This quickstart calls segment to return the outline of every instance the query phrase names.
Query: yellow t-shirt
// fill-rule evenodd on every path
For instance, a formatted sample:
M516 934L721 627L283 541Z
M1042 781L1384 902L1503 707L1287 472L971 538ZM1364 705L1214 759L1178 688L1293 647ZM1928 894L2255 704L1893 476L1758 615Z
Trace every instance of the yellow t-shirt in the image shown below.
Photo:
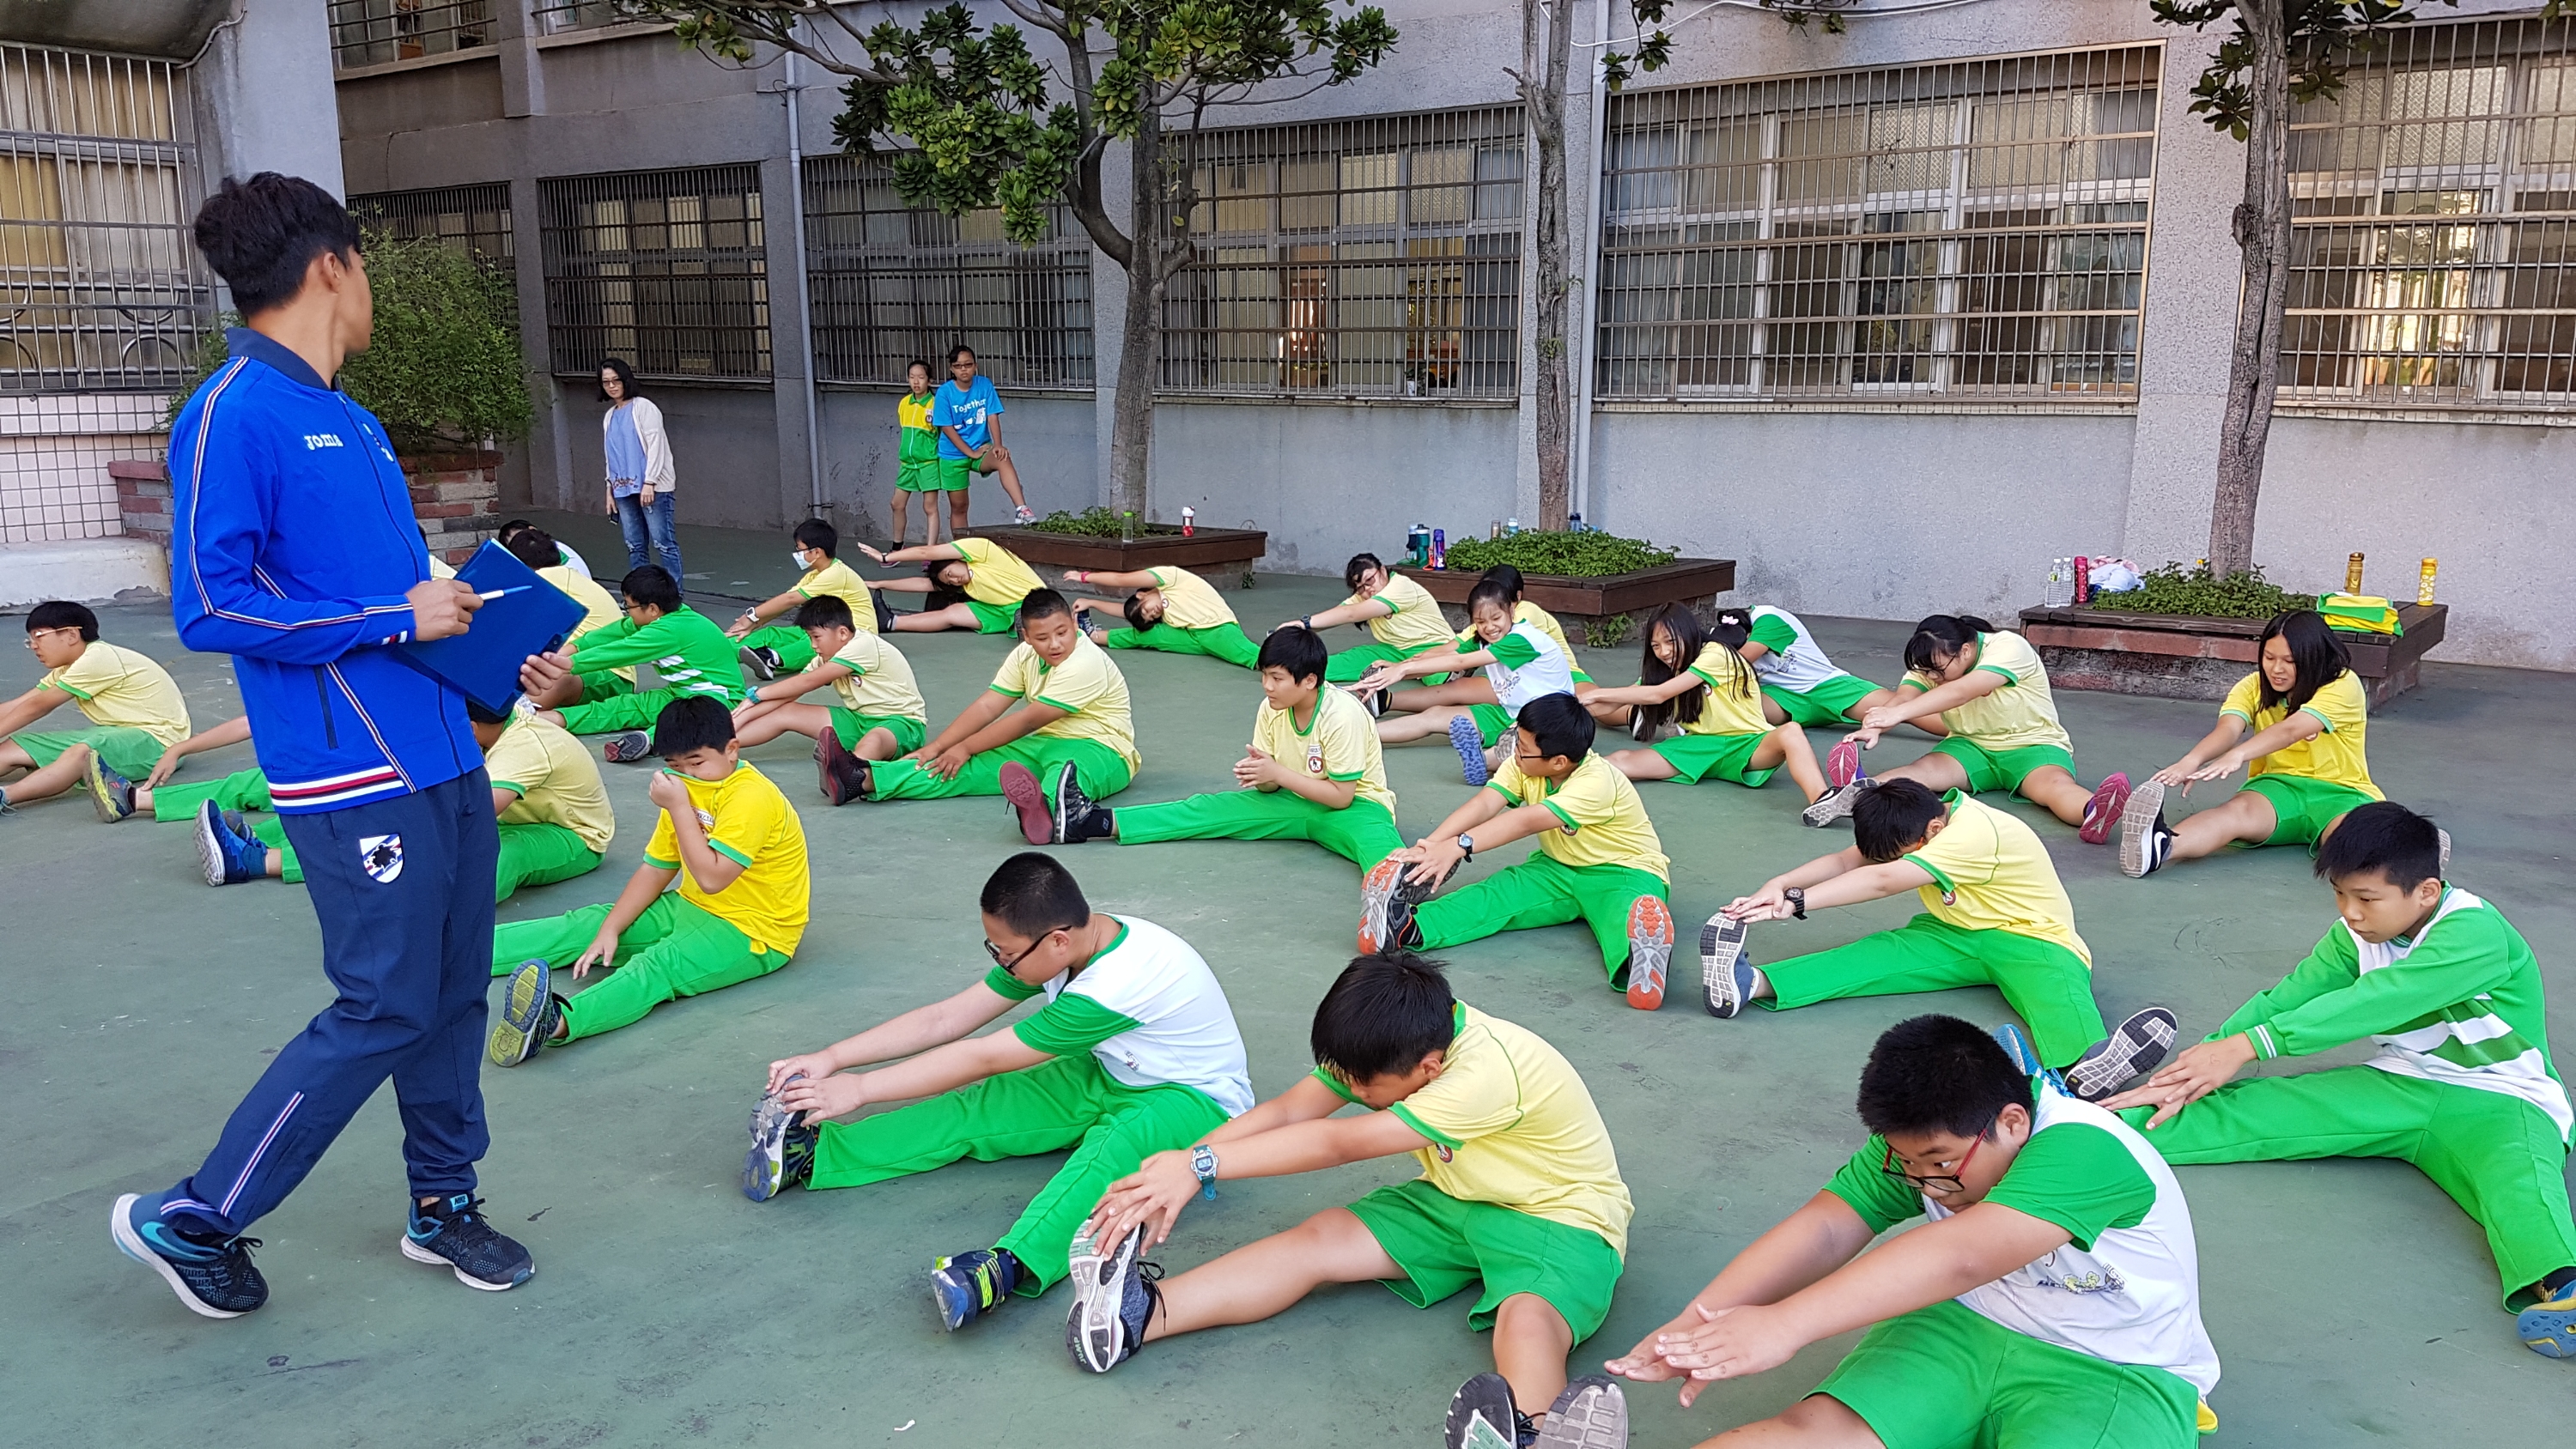
M1903 857L1933 875L1935 883L1917 888L1927 911L1947 923L1967 930L2001 930L2063 944L2090 965L2090 950L2075 929L2071 903L2042 841L2027 824L2007 813L1985 805L1957 790L1943 795L1951 810L1946 826L1921 849Z
M547 823L571 829L592 851L604 854L615 836L615 814L598 767L584 747L569 732L530 713L516 713L485 758L491 787L515 791L520 798L499 815L500 824Z
M1680 723L1685 733L1723 735L1766 732L1771 728L1764 716L1764 699L1751 668L1723 644L1712 642L1705 645L1688 670L1707 685L1699 718Z
M930 414L931 405L936 396L935 392L916 397L907 393L898 398L898 419L900 428L919 430L926 432L931 431Z
M1272 758L1317 778L1357 783L1353 801L1372 800L1392 814L1397 804L1385 773L1381 744L1364 706L1344 690L1327 685L1319 690L1317 707L1305 732L1296 730L1292 711L1276 709L1265 701L1257 710L1253 743Z
M1563 782L1555 784L1523 774L1517 756L1504 764L1487 786L1517 805L1544 804L1567 828L1538 833L1540 851L1566 866L1617 865L1643 871L1668 881L1668 859L1660 848L1660 840L1632 783L1602 755L1588 754Z
M971 568L971 577L964 591L974 601L996 606L1017 606L1029 594L1044 586L1037 574L1021 559L987 539L971 538L956 539L953 545Z
M1240 622L1215 588L1194 574L1178 568L1159 567L1146 570L1163 595L1165 610L1161 623L1190 631Z
M709 782L668 770L683 782L712 849L745 867L732 885L718 894L704 891L681 862L676 832L667 811L661 813L645 852L645 860L659 868L680 870L678 888L682 899L735 926L759 949L793 955L808 921L811 884L805 838L798 815L778 787L754 767L744 763L723 780Z
M2369 774L2366 759L2367 700L2357 675L2348 669L2313 694L2302 710L2320 721L2324 732L2311 740L2293 744L2248 763L2248 777L2277 773L2313 778L2357 790L2376 800L2386 798ZM2281 723L2287 717L2286 700L2261 708L2262 679L2259 671L2247 674L2229 693L2219 712L2245 720L2253 734Z
M1374 595L1355 595L1345 601L1346 606L1375 601L1386 604L1393 612L1367 621L1372 636L1381 644L1408 650L1448 647L1456 640L1436 600L1420 584L1403 574L1389 573L1385 586Z
M854 627L861 633L874 634L878 631L872 596L859 576L845 563L836 558L830 560L821 568L807 571L794 586L793 591L803 598L810 599L827 594L841 598L849 606ZM792 614L789 619L776 622L792 624Z
M1529 623L1545 633L1555 642L1571 664L1575 656L1559 621L1548 611L1526 600L1515 603L1513 618L1515 624ZM1485 647L1472 628L1458 632L1455 637L1458 647L1464 652L1474 652Z
M831 660L852 670L850 675L832 681L843 707L861 715L905 717L926 720L926 706L907 658L891 643L872 633L857 633Z
M1128 689L1122 674L1106 652L1079 635L1073 651L1060 665L1048 667L1032 646L1022 642L1011 651L988 688L1015 699L1031 699L1068 712L1035 730L1035 736L1097 740L1112 747L1127 763L1131 771L1141 769L1141 758L1136 749Z
M2059 721L2044 664L2035 649L2019 633L2000 631L1978 635L1979 653L1973 671L1988 671L2002 676L2006 683L1990 694L1943 712L1940 716L1950 733L1990 750L2004 750L2051 744L2071 751L2071 740ZM1919 673L1911 677L1928 691L1936 682Z
M94 725L140 728L166 747L179 744L193 732L184 699L174 680L157 662L138 652L102 641L91 641L73 664L45 673L38 685L70 695L79 709Z
M1597 1234L1624 1258L1633 1203L1622 1179L1607 1129L1580 1076L1562 1054L1533 1032L1460 1003L1455 1007L1456 1030L1439 1073L1430 1083L1387 1109L1432 1144L1414 1152L1426 1183L1456 1200L1489 1203ZM1315 1075L1347 1099L1350 1091L1320 1067Z

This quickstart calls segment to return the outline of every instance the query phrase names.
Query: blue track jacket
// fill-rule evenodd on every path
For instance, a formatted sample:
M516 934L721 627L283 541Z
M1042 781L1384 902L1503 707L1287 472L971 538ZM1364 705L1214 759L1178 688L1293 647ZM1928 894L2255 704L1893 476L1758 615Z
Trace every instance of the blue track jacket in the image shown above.
M172 608L179 636L191 650L230 654L260 763L278 813L321 812L386 799L444 783L479 767L483 757L469 730L462 697L397 659L387 647L409 640L414 623L406 591L430 577L425 546L398 463L377 420L284 346L247 328L228 332L230 359L197 389L172 426L168 468L173 489Z

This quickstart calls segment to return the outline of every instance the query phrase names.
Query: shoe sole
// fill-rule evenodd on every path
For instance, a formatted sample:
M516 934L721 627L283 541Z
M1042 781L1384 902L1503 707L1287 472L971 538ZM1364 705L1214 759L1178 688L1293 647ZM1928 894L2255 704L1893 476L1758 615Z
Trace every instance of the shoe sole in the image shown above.
M1674 920L1667 903L1652 896L1640 897L1631 907L1628 925L1629 949L1627 1001L1632 1008L1649 1011L1659 1010L1664 1003L1670 957L1676 933Z
M1728 1020L1740 1015L1747 1004L1748 985L1740 979L1750 922L1731 919L1721 914L1711 917L1704 927L1701 940L1704 1005L1710 1015Z
M133 812L130 808L121 813L117 811L112 792L105 779L103 760L93 751L85 773L85 782L91 796L95 813L102 824L116 824Z
M2106 842L2123 816L2126 803L2134 792L2126 775L2123 771L2107 777L2092 795L2079 830L2079 838L2083 843L2099 845Z
M1856 742L1847 739L1832 746L1826 760L1826 777L1829 784L1838 788L1849 784L1861 775L1860 749Z
M755 1143L746 1156L741 1183L743 1193L750 1201L763 1202L775 1197L784 1185L784 1136L795 1113L786 1107L775 1092L763 1096L750 1120L749 1129Z
M1364 876L1362 884L1362 913L1357 933L1357 948L1361 954L1378 954L1388 933L1387 911L1406 864L1389 858L1372 867Z
M550 971L543 961L528 961L509 980L501 1021L495 1025L487 1046L487 1059L495 1066L509 1068L525 1063L539 1047L534 1038L550 996Z
M1066 843L1069 838L1069 822L1068 801L1072 790L1079 788L1075 763L1066 760L1056 771L1054 799L1049 809L1050 843Z
M2132 1014L2115 1028L2098 1055L2088 1054L2063 1072L2068 1092L2081 1100L2095 1101L2160 1065L2170 1051L2176 1032L2176 1018L2171 1011L2156 1006Z
M219 887L225 884L225 861L220 839L220 811L212 799L201 804L196 823L196 841L203 878L210 887Z
M121 1252L157 1273L186 1307L203 1317L227 1319L243 1316L245 1311L221 1309L197 1297L169 1263L147 1245L132 1229L129 1219L130 1208L139 1199L139 1194L124 1194L117 1199L111 1211L112 1240Z
M1049 845L1052 824L1049 807L1036 776L1027 766L1013 760L1001 766L999 781L1001 792L1013 809L1025 840L1033 846Z
M2155 823L2160 819L2167 788L2163 782L2152 779L2133 788L2122 809L2119 821L2119 868L2124 875L2138 879L2151 872L2146 854L2153 839Z
M1618 1385L1589 1377L1576 1381L1558 1401L1537 1441L1537 1449L1625 1449L1629 1442L1629 1426L1624 1394Z
M527 1281L534 1276L535 1269L531 1266L526 1276L507 1283L492 1283L474 1277L450 1260L419 1245L406 1233L399 1237L399 1247L403 1256L413 1262L448 1267L459 1282L477 1290L496 1292L505 1291Z
M830 804L837 807L848 803L849 794L840 777L842 773L841 760L847 757L848 752L838 739L836 731L827 725L818 738L816 757L820 791Z
M738 662L764 683L776 679L776 671L751 648L743 648L738 651Z
M1141 1250L1142 1228L1131 1231L1113 1255L1100 1255L1094 1239L1076 1238L1068 1264L1075 1295L1067 1320L1067 1346L1076 1366L1094 1374L1105 1373L1115 1366L1125 1283Z
M1498 1373L1483 1372L1469 1379L1455 1392L1444 1419L1444 1449L1483 1449L1487 1445L1511 1446L1515 1443L1514 1402L1507 1382ZM1474 1433L1479 1422L1492 1437L1488 1439Z
M1472 718L1464 714L1453 717L1448 732L1450 741L1460 757L1463 778L1470 787L1482 787L1492 778L1486 765L1481 734Z
M2536 1306L2522 1311L2517 1318L2517 1332L2526 1346L2536 1353L2558 1359L2576 1359L2576 1307Z

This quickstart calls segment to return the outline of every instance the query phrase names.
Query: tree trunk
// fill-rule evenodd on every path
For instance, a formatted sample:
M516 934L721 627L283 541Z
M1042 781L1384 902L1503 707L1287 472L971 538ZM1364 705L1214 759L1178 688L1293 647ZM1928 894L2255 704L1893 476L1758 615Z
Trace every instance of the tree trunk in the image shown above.
M2277 383L2292 234L2287 162L2289 112L2288 55L2283 0L2239 0L2238 13L2253 56L2244 199L2233 215L2233 231L2242 253L2240 308L2227 392L2208 547L2209 566L2219 578L2251 569L2259 492Z
M1565 182L1564 93L1570 58L1570 0L1522 0L1524 31L1519 90L1526 109L1536 155L1536 315L1535 442L1539 480L1539 525L1546 530L1562 530L1568 526L1571 395L1568 361L1568 294L1570 290Z
M1139 131L1130 144L1132 201L1129 255L1124 259L1127 287L1113 414L1110 459L1112 507L1134 511L1140 523L1148 520L1154 393L1158 381L1161 339L1160 312L1170 273L1164 140L1156 105L1144 105Z

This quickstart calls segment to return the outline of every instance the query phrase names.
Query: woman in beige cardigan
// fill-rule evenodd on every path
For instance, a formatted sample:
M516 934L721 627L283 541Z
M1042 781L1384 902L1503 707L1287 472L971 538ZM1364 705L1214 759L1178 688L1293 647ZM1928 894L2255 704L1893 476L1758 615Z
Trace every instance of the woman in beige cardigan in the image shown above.
M630 569L658 562L683 589L685 577L674 527L673 462L657 405L638 394L630 365L622 359L608 357L599 367L600 399L611 404L603 419L607 511L618 520L629 554Z

